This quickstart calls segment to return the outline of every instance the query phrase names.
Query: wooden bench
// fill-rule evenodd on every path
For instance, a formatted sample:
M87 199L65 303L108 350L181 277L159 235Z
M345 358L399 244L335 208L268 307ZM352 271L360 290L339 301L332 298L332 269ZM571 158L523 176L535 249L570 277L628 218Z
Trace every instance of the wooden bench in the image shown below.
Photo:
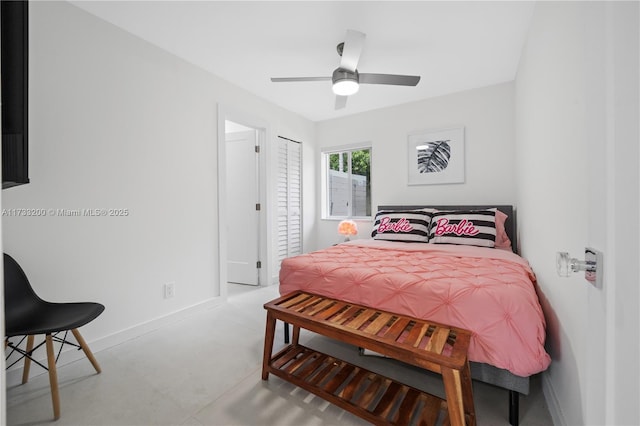
M297 291L264 304L267 314L262 379L267 380L270 373L313 393L374 424L415 424L434 425L440 422L453 425L475 425L476 421L467 351L471 336L469 331L313 294ZM442 375L446 396L445 400L330 356L300 345L299 338L301 328L391 357ZM276 319L293 325L292 343L273 355Z

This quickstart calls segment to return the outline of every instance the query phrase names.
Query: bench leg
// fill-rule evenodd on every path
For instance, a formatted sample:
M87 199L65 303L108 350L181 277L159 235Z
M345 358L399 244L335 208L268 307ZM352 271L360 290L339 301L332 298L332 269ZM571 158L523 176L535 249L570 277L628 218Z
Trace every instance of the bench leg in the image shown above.
M286 322L283 323L284 327L284 342L285 344L289 344L290 340L289 331L289 324Z
M461 381L462 388L464 407L465 412L469 417L470 422L470 426L476 426L476 417L472 386L472 382L470 370L470 366L468 360L467 361L461 375L462 383Z
M276 320L270 311L268 311L267 314L265 334L264 351L263 357L262 376L262 380L267 380L269 372L269 366L272 354L273 346L274 345L275 331Z
M464 403L465 399L463 393L461 374L460 370L455 370L443 367L442 372L449 416L450 424L453 426L465 426L465 410Z
M299 342L300 331L300 327L296 326L293 326L293 332L292 341L292 345L296 346Z

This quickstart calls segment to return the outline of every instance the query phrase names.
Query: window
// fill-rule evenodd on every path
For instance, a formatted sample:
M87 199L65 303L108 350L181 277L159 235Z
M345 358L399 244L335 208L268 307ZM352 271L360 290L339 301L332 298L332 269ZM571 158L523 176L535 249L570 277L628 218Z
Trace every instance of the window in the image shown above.
M323 190L325 201L324 218L371 217L371 147L358 147L358 148L329 151L323 151L323 158L324 184Z

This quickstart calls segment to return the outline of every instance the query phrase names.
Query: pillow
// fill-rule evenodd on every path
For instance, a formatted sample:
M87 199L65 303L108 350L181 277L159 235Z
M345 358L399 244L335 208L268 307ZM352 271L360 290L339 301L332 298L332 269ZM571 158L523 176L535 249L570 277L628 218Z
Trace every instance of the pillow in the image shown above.
M429 242L437 244L452 244L476 246L494 248L496 239L496 208L484 210L452 211L437 211L433 213L432 218L429 236Z
M408 242L428 242L429 236L429 229L432 211L431 209L422 209L418 210L382 210L377 212L371 236L375 239L380 240Z
M506 232L505 226L505 222L508 217L506 214L499 210L496 210L496 233L495 248L510 251L512 252L513 250L510 240Z

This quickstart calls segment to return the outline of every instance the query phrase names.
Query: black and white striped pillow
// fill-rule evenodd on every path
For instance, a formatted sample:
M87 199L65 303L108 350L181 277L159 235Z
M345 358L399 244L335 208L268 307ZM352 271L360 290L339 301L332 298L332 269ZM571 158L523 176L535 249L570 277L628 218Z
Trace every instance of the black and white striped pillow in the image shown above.
M433 213L431 223L429 235L429 242L437 244L452 244L476 246L493 248L495 247L496 233L496 209L490 209L486 210L452 211L437 211Z
M374 225L371 236L375 239L380 240L408 242L428 242L429 236L429 228L433 209L422 209L420 210L382 210L377 212Z

